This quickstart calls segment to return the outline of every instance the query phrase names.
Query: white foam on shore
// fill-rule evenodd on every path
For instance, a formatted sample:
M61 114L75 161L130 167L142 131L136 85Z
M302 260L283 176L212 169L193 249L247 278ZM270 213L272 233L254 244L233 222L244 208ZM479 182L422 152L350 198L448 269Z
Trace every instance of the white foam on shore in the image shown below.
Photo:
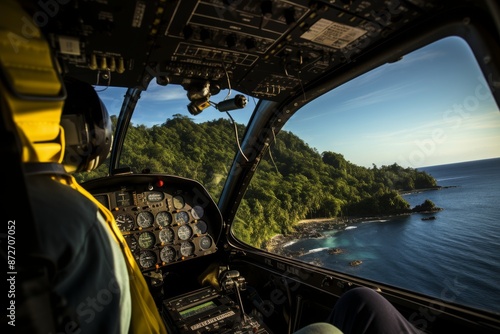
M307 253L309 254L318 252L329 249L328 247L323 247L321 248L312 249Z
M358 227L356 226L347 226L345 229L346 230L355 229Z
M302 254L301 255L301 256L310 254L320 252L324 250L326 250L330 248L328 247L321 247L323 248L318 248L312 249Z
M292 245L298 242L300 240L294 240L290 241L282 245L282 247L287 247Z
M458 177L454 177L444 178L436 179L437 182L452 180L465 178L469 178L471 176L460 176Z

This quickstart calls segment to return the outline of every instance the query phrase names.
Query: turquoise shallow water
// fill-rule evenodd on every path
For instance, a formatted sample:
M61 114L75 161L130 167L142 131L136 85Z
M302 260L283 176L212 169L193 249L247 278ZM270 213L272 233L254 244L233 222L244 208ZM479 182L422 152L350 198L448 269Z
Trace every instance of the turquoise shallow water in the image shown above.
M404 196L413 207L428 198L445 210L432 214L437 219L424 221L422 218L431 214L418 214L387 220L373 220L354 224L341 231L325 231L322 238L300 240L288 246L290 251L305 250L305 254L299 257L301 261L312 262L343 272L426 294L436 298L500 313L500 158L493 159L421 168L436 178L440 186L449 187L436 191L423 192ZM341 247L345 253L333 255L328 253L328 248ZM353 267L348 262L361 258L363 264Z

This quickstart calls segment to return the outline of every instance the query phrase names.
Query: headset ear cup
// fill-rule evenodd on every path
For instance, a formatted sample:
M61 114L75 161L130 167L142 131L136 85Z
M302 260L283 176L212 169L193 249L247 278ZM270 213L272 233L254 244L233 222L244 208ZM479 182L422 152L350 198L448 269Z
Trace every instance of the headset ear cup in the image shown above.
M112 141L112 130L110 116L104 104L90 84L71 78L65 78L64 82L67 90L67 98L65 102L62 114L61 121L65 134L65 152L63 163L68 172L72 172L89 171L94 169L104 162L110 152Z

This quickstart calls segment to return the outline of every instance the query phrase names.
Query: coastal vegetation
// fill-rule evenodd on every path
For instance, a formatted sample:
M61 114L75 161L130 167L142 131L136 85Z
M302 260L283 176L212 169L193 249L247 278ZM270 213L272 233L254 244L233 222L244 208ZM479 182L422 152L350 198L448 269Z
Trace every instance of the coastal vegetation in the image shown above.
M233 232L240 240L260 248L276 234L286 235L293 232L297 222L304 219L353 217L363 216L408 214L412 212L410 205L400 194L406 192L437 187L436 180L426 173L412 168L405 168L395 163L390 165L365 167L356 165L345 159L343 155L332 151L319 152L292 133L282 130L262 160L241 204L234 221ZM129 127L119 167L130 167L133 172L167 173L195 179L202 183L217 201L234 155L237 150L233 125L226 119L197 123L187 116L175 115L164 123L150 127L135 124ZM107 175L108 163L94 171L75 175L78 181ZM240 135L244 132L244 126L237 124ZM431 203L422 203L427 209ZM116 116L111 119L116 125Z

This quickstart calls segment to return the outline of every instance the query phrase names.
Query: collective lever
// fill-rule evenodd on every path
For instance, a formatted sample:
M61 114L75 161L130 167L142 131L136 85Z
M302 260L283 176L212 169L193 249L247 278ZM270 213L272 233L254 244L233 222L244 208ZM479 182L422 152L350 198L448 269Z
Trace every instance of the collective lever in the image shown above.
M221 289L227 292L234 291L240 308L243 316L243 322L246 322L248 320L245 310L244 312L243 304L240 293L240 289L242 291L246 290L246 282L244 277L240 276L240 273L236 270L228 270L221 273L219 281L221 286Z

